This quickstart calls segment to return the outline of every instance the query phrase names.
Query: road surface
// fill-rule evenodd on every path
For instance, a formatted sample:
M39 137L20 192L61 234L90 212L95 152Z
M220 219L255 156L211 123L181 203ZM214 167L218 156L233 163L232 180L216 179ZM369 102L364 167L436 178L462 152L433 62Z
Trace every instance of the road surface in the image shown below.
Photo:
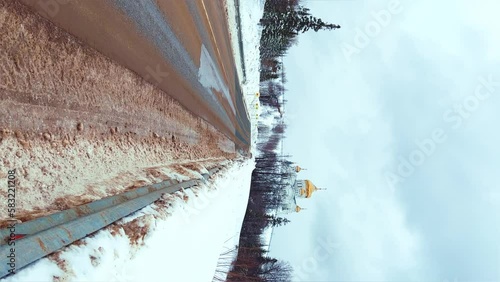
M156 183L157 169L178 163L233 159L237 149L246 149L249 137L248 120L243 104L230 45L224 10L220 1L136 1L0 0L0 181L7 183L7 171L16 170L16 217L35 217L50 210L59 210L119 193L140 182ZM0 193L0 210L7 210L7 193ZM8 217L7 213L0 213L0 223Z
M92 0L87 1L55 0L19 0L23 3L58 26L67 31L101 53L129 69L156 86L182 104L185 108L206 120L235 142L238 148L248 149L250 137L250 123L244 106L231 47L224 4L222 0L143 0L139 1L119 0L108 1Z

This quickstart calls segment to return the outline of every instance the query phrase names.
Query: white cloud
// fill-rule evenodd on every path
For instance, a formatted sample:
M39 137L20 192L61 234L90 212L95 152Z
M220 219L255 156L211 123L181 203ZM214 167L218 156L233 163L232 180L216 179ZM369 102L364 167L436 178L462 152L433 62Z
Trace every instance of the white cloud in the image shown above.
M276 233L275 240L293 240L290 232L299 236L306 227L317 228L316 236L321 237L321 230L334 237L341 245L323 267L331 272L318 271L310 275L310 279L351 280L465 280L500 279L497 269L500 258L496 215L500 205L497 186L500 135L495 129L499 123L500 90L478 109L461 129L453 131L442 119L443 112L473 93L480 76L494 75L500 81L500 47L498 7L497 1L402 1L405 8L380 36L373 39L351 63L346 63L338 43L352 40L354 30L368 20L371 12L381 8L380 1L348 1L340 3L306 2L324 20L343 24L342 30L301 36L299 45L291 51L286 63L289 79L288 112L293 115L285 145L287 151L306 167L312 180L330 188L325 194L309 201L311 212L294 215L291 225ZM384 173L397 164L397 155L406 155L416 148L413 140L425 138L437 127L443 127L450 138L393 193L387 188ZM287 257L283 244L272 252L299 265L316 246L312 237L310 243L296 246L295 254L300 253L301 257ZM300 137L305 132L314 137L305 142ZM321 53L323 46L337 49ZM462 250L466 257L456 257ZM296 89L308 95L297 95ZM314 39L314 44L301 42Z

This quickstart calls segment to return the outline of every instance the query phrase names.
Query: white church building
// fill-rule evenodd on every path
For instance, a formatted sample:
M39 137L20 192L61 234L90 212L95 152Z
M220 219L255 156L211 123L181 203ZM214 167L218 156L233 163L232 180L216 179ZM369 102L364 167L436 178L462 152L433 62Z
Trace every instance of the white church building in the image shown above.
M303 169L298 166L291 166L289 169L289 178L285 180L287 185L280 192L280 196L283 200L281 205L278 209L278 213L282 214L286 214L294 212L300 212L302 208L297 204L297 198L310 198L314 192L319 190L323 190L325 189L318 188L309 180L297 180L297 174Z

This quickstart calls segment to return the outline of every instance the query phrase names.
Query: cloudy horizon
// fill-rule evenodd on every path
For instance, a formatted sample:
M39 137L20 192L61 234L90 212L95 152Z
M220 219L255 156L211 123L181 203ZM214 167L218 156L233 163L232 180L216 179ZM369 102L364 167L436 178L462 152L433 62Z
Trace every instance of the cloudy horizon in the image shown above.
M500 39L497 35L500 21L495 14L500 5L491 0L478 3L448 0L437 3L429 0L373 1L310 1L304 2L313 15L342 26L340 30L311 32L300 35L298 45L291 48L284 62L287 75L287 103L285 116L289 125L285 142L285 153L293 156L292 160L309 169L299 173L299 178L310 179L318 186L329 188L298 204L308 209L300 213L290 215L291 223L275 230L270 255L290 262L294 268L296 281L490 281L500 280L500 219L500 192L497 187L500 134L495 130L500 119Z

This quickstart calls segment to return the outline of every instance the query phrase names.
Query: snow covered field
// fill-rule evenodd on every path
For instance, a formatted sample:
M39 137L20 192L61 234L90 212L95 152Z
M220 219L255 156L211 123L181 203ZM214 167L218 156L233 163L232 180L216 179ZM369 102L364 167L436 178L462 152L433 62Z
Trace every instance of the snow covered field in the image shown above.
M239 235L248 200L252 170L255 166L254 159L229 161L225 165L225 169L201 186L164 196L159 201L80 241L32 264L16 274L0 281L160 281L212 281L221 253L235 248L239 240ZM264 1L256 0L241 1L240 5L243 51L246 79L244 79L239 47L235 0L226 0L233 49L239 66L238 72L252 125L252 150L255 156L255 146L257 135L257 121L261 111L258 97L259 87L259 44L261 31L258 22L263 12ZM197 170L188 170L184 173L172 172L169 176L175 179L184 180L194 177L201 177L204 167Z

